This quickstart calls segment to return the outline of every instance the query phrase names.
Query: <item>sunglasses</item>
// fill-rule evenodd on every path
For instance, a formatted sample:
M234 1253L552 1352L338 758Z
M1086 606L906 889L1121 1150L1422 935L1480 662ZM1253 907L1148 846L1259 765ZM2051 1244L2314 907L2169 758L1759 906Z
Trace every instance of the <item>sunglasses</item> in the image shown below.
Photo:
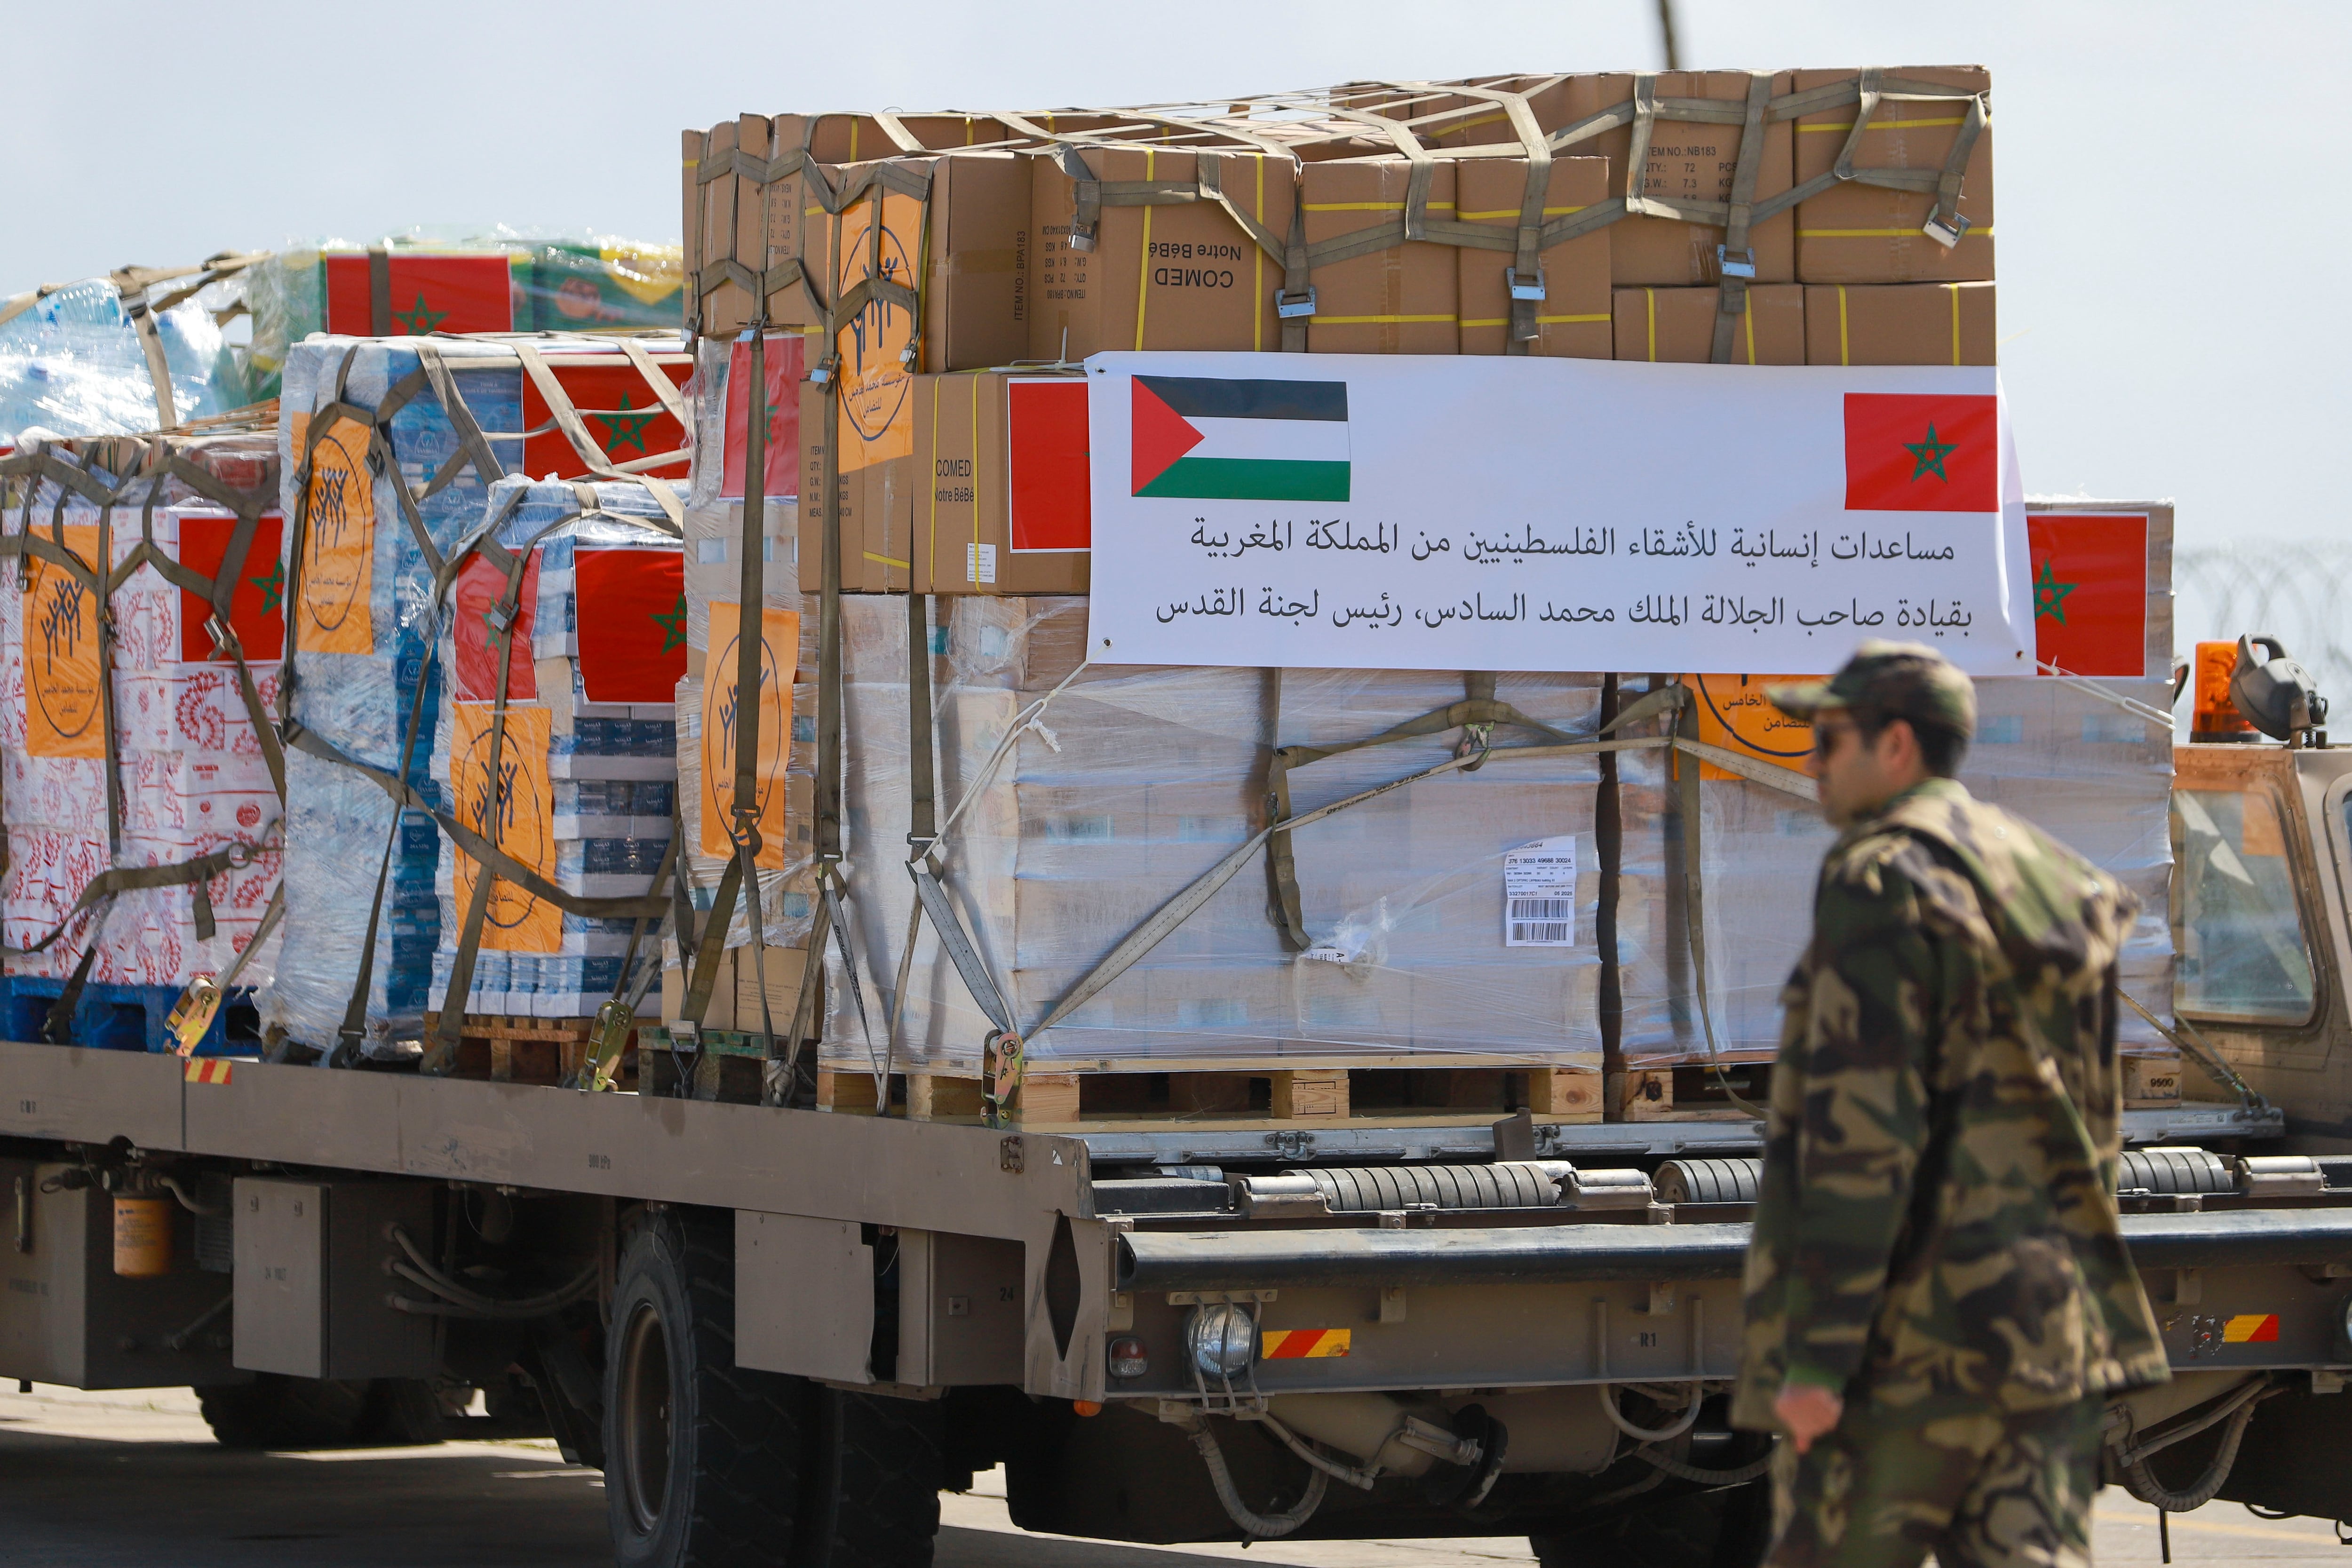
M1816 721L1812 731L1812 751L1825 759L1834 753L1840 738L1845 734L1858 732L1859 726L1850 721L1832 723Z

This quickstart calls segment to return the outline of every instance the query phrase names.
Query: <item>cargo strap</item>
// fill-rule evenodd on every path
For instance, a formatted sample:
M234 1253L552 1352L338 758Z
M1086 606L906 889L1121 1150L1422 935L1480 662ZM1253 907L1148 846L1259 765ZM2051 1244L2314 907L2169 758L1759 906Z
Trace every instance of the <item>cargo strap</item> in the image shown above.
M1403 722L1366 740L1322 747L1298 745L1275 747L1269 769L1269 869L1273 883L1277 922L1293 949L1302 951L1313 945L1306 931L1291 835L1297 823L1293 815L1289 776L1292 769L1355 751L1440 733L1458 728L1489 736L1496 724L1528 730L1573 745L1588 740L1543 723L1494 697L1496 677L1490 672L1465 672L1465 700ZM1608 722L1597 734L1651 717L1664 709L1663 694L1651 694Z
M1693 967L1692 987L1702 1023L1710 1076L1730 1102L1750 1117L1761 1120L1765 1113L1734 1089L1723 1069L1713 1025L1706 962L1703 833L1700 754L1683 753L1678 746L1673 763L1677 783L1685 889L1685 929ZM1688 688L1675 684L1664 689L1675 694L1675 722L1677 734L1693 712ZM1759 765L1785 773L1769 763Z

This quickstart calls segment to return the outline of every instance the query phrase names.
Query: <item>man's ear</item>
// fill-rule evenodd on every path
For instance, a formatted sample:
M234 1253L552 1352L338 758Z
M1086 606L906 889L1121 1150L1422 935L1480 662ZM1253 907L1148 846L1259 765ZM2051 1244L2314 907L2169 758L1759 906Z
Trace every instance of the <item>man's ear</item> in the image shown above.
M1922 763L1923 759L1916 731L1907 720L1898 718L1888 721L1880 732L1876 759L1890 772L1903 773L1910 764Z

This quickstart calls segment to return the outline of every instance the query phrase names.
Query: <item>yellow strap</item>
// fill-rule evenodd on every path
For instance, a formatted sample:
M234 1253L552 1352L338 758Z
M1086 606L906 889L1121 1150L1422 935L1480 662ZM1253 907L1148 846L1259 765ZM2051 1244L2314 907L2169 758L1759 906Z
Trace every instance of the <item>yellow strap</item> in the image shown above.
M1540 324L1554 324L1607 322L1613 319L1611 312L1599 312L1552 316L1539 315L1534 319ZM1508 318L1479 319L1465 319L1458 323L1465 328L1490 328L1508 325Z
M937 560L937 504L939 487L936 481L939 455L939 401L943 384L934 384L931 389L931 404L930 453L933 460L931 481L929 486L930 497L929 521L926 536L929 579L935 584L938 579Z
M1353 202L1342 203L1303 204L1303 210L1309 212L1333 212L1363 211L1402 212L1408 204L1402 202ZM1423 205L1428 210L1451 209L1456 205L1452 202L1432 200ZM1511 209L1508 216L1517 218L1518 209ZM1581 209L1559 209L1568 211Z
M1656 362L1654 289L1644 288L1648 333L1647 331L1648 360L1653 363Z
M910 562L888 557L876 552L866 552L862 553L864 559L888 566L896 567L904 570L911 570Z
M1465 222L1517 221L1520 215L1520 209L1515 207L1487 211L1465 211L1457 214L1458 220ZM1571 215L1587 209L1587 205L1547 206L1542 209L1545 217ZM1431 203L1433 207L1445 204Z
M1318 315L1314 320L1318 325L1427 323L1458 323L1458 317L1451 313L1440 314L1411 314L1339 316Z
M1873 132L1888 129L1941 127L1956 127L1965 123L1965 116L1908 120L1883 120L1874 116L1866 130ZM1832 132L1850 132L1853 127L1853 121L1839 123L1801 123L1796 128L1800 133Z
M1851 365L1847 309L1846 288L1842 284L1837 286L1839 315L1841 365Z
M1263 246L1252 246L1255 265L1254 284L1254 300L1259 303L1253 312L1253 350L1263 352L1263 331L1267 295L1264 288L1265 252ZM1253 216L1262 226L1265 223L1265 172L1267 159L1255 159L1255 196ZM1008 546L1009 542L1009 509L1008 505Z
M1951 341L1952 344L1952 365L1957 366L1961 365L1959 297L1959 286L1956 283L1946 285L1950 296Z
M1151 226L1154 205L1147 204L1142 208L1142 230L1139 258L1139 292L1134 349L1141 353L1145 346L1145 326L1151 248ZM1156 149L1146 148L1147 165L1145 177L1147 182L1156 178Z
M1743 317L1749 364L1754 365L1758 363L1757 359L1753 317L1753 305L1755 291L1752 288L1743 291Z

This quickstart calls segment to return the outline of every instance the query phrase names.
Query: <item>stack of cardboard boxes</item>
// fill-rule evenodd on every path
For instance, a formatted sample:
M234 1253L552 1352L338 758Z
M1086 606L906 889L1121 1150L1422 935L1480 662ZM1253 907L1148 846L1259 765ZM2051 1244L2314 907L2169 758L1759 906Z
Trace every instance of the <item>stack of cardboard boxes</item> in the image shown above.
M1521 77L1432 86L1353 85L1207 115L749 116L684 137L688 312L705 346L687 572L694 653L679 705L693 899L706 909L726 860L731 731L739 592L750 327L766 330L766 637L793 695L761 700L784 817L761 862L766 942L804 947L811 912L819 610L827 531L837 522L843 592L945 595L919 625L883 600L844 601L844 824L855 989L838 947L827 951L824 1059L863 1069L877 1051L936 1070L973 1070L988 1027L926 922L898 985L908 930L908 655L929 660L940 813L969 805L944 872L1023 1026L1174 890L1263 824L1266 748L1369 732L1453 699L1424 677L1103 668L1052 692L1078 659L1033 657L1081 620L1090 542L1084 358L1103 351L1526 354L1737 364L1990 364L1993 355L1989 78L1981 68ZM1502 857L1549 835L1594 849L1585 763L1556 778L1399 796L1392 816L1309 830L1295 848L1308 952L1284 939L1252 877L1029 1051L1076 1062L1354 1052L1537 1055L1598 1068L1594 882L1583 885L1570 948L1506 952ZM1661 867L1659 779L1632 766L1620 952L1628 1052L1691 1046ZM1521 700L1562 702L1556 722L1589 725L1595 678L1547 675ZM1371 752L1364 769L1405 771L1400 755ZM778 1029L792 997L770 988Z

